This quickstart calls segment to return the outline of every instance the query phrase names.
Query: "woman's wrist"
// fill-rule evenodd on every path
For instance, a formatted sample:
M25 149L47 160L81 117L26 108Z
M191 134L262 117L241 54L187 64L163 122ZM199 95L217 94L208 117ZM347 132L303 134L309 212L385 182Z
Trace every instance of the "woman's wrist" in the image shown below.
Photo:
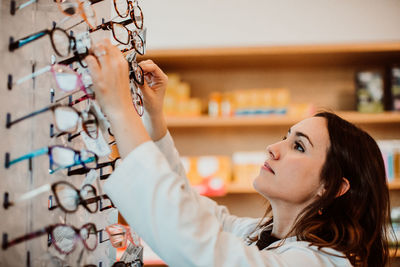
M122 113L114 113L110 120L114 136L117 143L120 154L123 158L127 156L131 151L141 144L147 141L151 141L151 139L135 109L132 106L132 109L121 109ZM120 148L119 144L124 144Z
M167 131L167 126L165 117L163 113L162 112L158 114L151 114L147 112L145 112L143 116L144 116L144 120L146 121L145 125L150 137L153 141L157 141L159 140L166 135Z

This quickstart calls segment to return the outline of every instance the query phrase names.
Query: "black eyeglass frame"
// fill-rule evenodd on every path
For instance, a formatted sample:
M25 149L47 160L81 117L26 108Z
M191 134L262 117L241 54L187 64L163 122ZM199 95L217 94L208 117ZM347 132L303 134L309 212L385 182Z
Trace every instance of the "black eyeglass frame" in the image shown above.
M102 199L106 199L110 200L111 204L105 207L101 207L100 210L101 211L115 207L112 202L107 195L97 195L96 188L89 184L84 185L81 190L76 189L73 185L66 181L60 181L51 185L51 189L57 201L58 205L53 205L47 208L50 210L53 210L59 208L67 213L73 213L77 211L80 204L90 213L96 213L99 209L98 202L102 200ZM74 210L69 210L63 206L57 193L57 185L67 185L77 193L78 198L78 202ZM81 196L81 192L87 188L92 191L95 197L88 198L86 199ZM92 204L96 203L95 209L90 209L87 204Z

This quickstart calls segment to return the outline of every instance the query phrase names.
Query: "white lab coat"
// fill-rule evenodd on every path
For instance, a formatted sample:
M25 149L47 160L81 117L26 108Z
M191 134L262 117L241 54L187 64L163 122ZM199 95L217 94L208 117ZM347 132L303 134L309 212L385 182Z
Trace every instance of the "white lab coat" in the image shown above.
M259 250L255 244L249 244L245 240L254 229L260 219L246 218L240 218L229 214L227 209L208 198L201 196L189 186L180 158L169 133L156 143L150 141L142 144L136 148L128 155L104 184L103 189L110 198L129 224L145 241L169 266L178 267L202 266L206 267L263 266L273 267L278 266L304 266L309 267L332 266L351 266L350 262L341 253L329 248L321 250L305 241L297 241L295 237L287 238L279 248ZM276 241L268 247L272 247L281 241Z

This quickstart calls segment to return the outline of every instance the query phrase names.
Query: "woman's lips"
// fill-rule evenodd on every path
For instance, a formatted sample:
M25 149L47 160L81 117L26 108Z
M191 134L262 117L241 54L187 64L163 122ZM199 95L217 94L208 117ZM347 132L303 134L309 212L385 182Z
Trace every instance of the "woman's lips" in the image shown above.
M273 173L274 175L275 173L268 163L266 161L262 167L264 169Z

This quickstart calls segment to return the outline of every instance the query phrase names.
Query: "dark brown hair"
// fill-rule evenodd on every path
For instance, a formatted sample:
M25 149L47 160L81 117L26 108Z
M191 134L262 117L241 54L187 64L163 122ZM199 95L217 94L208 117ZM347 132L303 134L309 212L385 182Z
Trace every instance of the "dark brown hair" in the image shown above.
M385 172L384 162L378 145L370 135L361 129L330 112L318 112L314 117L322 117L326 119L330 140L330 146L327 152L326 161L322 168L320 176L326 190L320 198L305 208L298 216L292 230L288 235L296 235L298 240L307 241L320 248L325 247L332 248L343 253L354 266L385 266L389 259L388 242L388 229L391 228L389 195ZM342 196L336 197L341 187L343 177L349 181L350 189ZM265 226L273 221L273 219L257 227L259 228ZM318 212L322 207L322 215Z

